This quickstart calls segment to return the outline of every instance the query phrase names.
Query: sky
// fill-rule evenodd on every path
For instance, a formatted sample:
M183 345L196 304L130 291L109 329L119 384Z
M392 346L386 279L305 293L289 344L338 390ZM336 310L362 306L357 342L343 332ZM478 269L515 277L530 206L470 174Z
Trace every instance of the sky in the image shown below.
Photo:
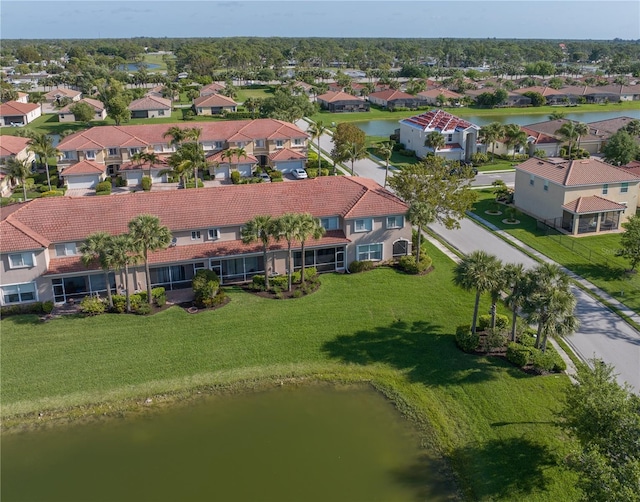
M406 1L384 0L250 0L134 0L126 1L44 0L1 0L0 5L0 39L97 38L169 37L222 37L245 36L315 37L448 38L605 39L640 40L640 2L636 0L613 1L603 0L447 0L410 0Z

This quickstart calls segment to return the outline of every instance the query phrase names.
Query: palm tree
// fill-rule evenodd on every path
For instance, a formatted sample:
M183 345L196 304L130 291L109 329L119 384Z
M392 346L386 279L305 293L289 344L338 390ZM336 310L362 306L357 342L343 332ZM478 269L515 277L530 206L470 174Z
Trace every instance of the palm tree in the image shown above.
M514 264L510 263L505 265L503 270L505 282L505 287L509 288L510 292L506 299L506 303L512 310L511 341L515 341L516 330L517 312L522 305L524 298L524 288L525 272L523 264Z
M130 234L125 233L113 236L110 241L108 252L110 263L113 267L119 270L124 271L125 283L126 309L127 313L131 311L129 279L129 266L137 263L139 256L134 253L133 243Z
M81 259L86 268L97 260L104 273L105 281L107 292L107 296L110 308L113 308L113 302L109 277L109 273L112 264L111 261L110 249L112 237L108 232L100 231L89 234L80 247Z
M476 291L473 319L471 327L471 331L475 334L479 307L480 298L482 293L490 290L501 267L501 261L495 256L487 253L481 250L477 250L464 257L455 267L453 280L454 284L468 291Z
M514 148L513 158L515 161L516 151L516 147L526 144L528 136L526 132L521 129L519 125L515 124L507 124L504 128L504 132L506 139L506 144L509 146Z
M554 132L557 134L563 139L568 141L568 158L571 159L571 153L573 142L579 135L576 128L576 122L571 121L567 121L557 130Z
M446 142L443 134L437 131L432 131L426 137L424 145L428 147L433 149L434 155L437 155L437 151L445 146Z
M384 186L386 189L388 176L389 168L389 163L393 153L393 143L390 141L386 141L377 143L374 148L376 153L382 157L385 161L385 173Z
M141 214L131 220L128 224L129 231L131 236L133 249L140 253L144 261L147 290L147 299L150 305L152 301L151 292L151 282L149 266L149 252L165 249L171 244L172 235L168 227L161 225L159 218L150 214Z
M198 167L202 165L203 167L205 162L204 157L204 152L199 142L200 136L201 138L202 128L194 127L184 130L185 138L187 140L191 140L195 143L196 147L196 151L193 159L191 159L193 163L195 184L194 188L198 188Z
M293 241L298 237L301 218L299 214L291 213L285 213L276 220L276 235L280 238L284 238L287 242L287 262L288 284L288 291L291 291L292 287L292 273L293 269L292 264L292 254L291 250Z
M242 243L249 244L256 241L261 241L263 246L263 259L265 271L265 287L269 291L269 270L267 266L268 262L268 248L271 237L276 237L275 219L268 215L258 215L246 223L241 232Z
M19 159L14 156L10 156L6 162L6 173L11 183L14 184L18 182L22 185L23 195L24 196L23 200L27 202L27 197L26 180L31 173L31 164L25 159Z
M581 137L588 134L589 132L589 126L585 123L581 122L577 122L575 125L575 131L577 135L577 148L578 154L580 151L580 147Z
M317 140L318 167L318 176L321 176L321 160L322 162L321 153L320 140L323 133L325 132L326 128L324 125L323 121L319 120L318 122L312 123L308 129L308 132L311 136L312 140L315 139Z
M559 336L569 334L578 327L578 319L573 313L577 302L575 297L571 291L569 277L555 264L543 263L531 271L527 275L525 290L525 299L523 305L523 310L527 316L528 322L538 324L535 346L545 352L548 336Z
M493 280L490 286L489 291L491 299L491 306L490 310L491 318L491 322L490 326L493 331L496 325L497 304L501 297L503 290L506 285L506 278L501 260L499 263L499 268L494 275Z
M169 169L162 170L159 174L163 175L169 173L181 180L182 186L186 188L188 179L193 169L193 164L191 160L183 158L180 154L180 152L176 152L169 156L168 163Z
M341 150L340 157L345 158L351 162L351 175L354 175L354 165L355 161L365 158L367 154L366 148L361 144L354 142L345 142L342 146Z
M492 122L486 126L482 127L480 131L479 136L482 142L486 145L492 144L492 149L491 160L493 163L494 157L495 148L495 144L504 134L504 129L503 125L498 122Z
M186 133L184 129L177 126L173 126L167 130L163 135L164 138L169 137L171 138L169 144L171 146L178 148L186 138Z
M566 116L565 112L561 111L553 111L548 117L548 118L550 121L562 119Z
M414 225L417 226L417 244L416 263L419 263L421 252L421 242L422 230L429 224L435 220L435 213L432 206L424 202L414 201L410 206L406 214L407 219Z
M636 119L632 119L625 127L625 129L631 136L636 137L640 136L640 120Z
M55 157L60 154L59 150L53 146L53 139L49 136L43 133L34 135L28 142L28 150L36 154L39 157L41 165L44 162L49 192L52 190L49 169L48 158Z
M324 235L325 230L318 218L314 218L311 214L307 213L299 214L299 221L297 238L301 243L301 254L302 258L301 263L301 283L305 284L305 242L310 238L315 239L319 239Z

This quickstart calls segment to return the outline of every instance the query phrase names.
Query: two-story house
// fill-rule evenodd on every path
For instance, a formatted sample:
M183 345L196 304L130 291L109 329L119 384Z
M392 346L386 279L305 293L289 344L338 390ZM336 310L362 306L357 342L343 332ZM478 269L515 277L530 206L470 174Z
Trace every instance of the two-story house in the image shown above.
M320 219L326 231L323 237L305 243L305 265L316 267L319 272L344 271L353 260L384 261L410 253L411 226L405 217L407 204L370 179L340 176L311 179L293 183L234 185L192 190L133 193L118 196L116 211L112 199L107 197L65 197L36 199L26 203L2 208L0 226L0 302L4 305L50 300L61 303L91 294L105 294L107 286L104 273L97 264L84 267L79 252L80 246L89 234L98 231L120 234L128 231L128 221L141 214L153 214L172 231L173 238L169 248L150 253L151 285L172 289L189 288L195 271L206 268L216 271L223 285L248 281L256 274L286 274L287 242L273 240L269 246L268 261L264 263L261 243L243 244L240 231L246 222L259 215L269 215L275 218L287 213L307 212ZM131 266L129 284L136 290L145 290L144 265ZM109 273L108 287L120 293L126 283L123 271L115 270ZM300 242L294 242L294 269L300 269L302 262Z
M595 158L556 162L533 157L516 166L514 201L517 208L549 225L575 235L616 230L631 216L636 214L640 177L627 170L612 166Z
M9 195L13 189L9 178L4 171L8 159L14 157L19 160L24 160L30 163L35 160L35 154L29 151L29 144L30 138L14 136L4 135L0 139L0 195L4 197Z
M480 127L442 110L432 110L432 111L405 119L399 121L400 125L400 143L404 144L406 149L414 150L420 159L430 153L434 153L432 148L425 145L426 137L435 130L444 136L445 143L444 147L437 150L436 155L441 156L449 160L470 161L471 155L479 151L483 147L477 143Z

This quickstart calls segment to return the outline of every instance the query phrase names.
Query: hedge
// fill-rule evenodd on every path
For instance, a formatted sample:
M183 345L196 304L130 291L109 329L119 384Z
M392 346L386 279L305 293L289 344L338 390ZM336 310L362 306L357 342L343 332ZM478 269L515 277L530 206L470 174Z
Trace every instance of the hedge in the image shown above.
M350 263L348 269L350 273L358 273L374 269L374 263L370 261L357 261L357 260Z

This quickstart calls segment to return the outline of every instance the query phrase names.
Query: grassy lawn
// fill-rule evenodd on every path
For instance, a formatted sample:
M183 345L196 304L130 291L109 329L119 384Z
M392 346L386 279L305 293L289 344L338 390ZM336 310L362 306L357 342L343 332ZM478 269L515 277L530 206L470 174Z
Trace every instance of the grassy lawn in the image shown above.
M234 288L230 290L231 302L222 309L190 315L177 306L150 317L106 315L88 318L60 318L43 324L34 316L11 317L2 321L0 353L2 413L7 416L79 405L136 398L201 386L252 382L272 378L303 377L354 382L368 381L381 390L422 428L426 442L448 456L468 500L525 500L529 501L576 500L573 476L560 466L568 448L554 418L569 380L564 376L532 377L500 360L463 354L453 345L454 326L470 321L474 296L452 287L452 262L429 246L436 270L424 277L406 276L385 268L357 275L323 275L321 289L311 296L283 301L262 299ZM486 299L481 308L487 311Z
M144 54L144 62L148 64L155 64L160 65L156 68L149 68L148 71L149 73L162 72L167 70L166 64L163 59L163 55L153 54Z
M503 214L499 216L488 215L484 211L496 208L493 195L490 190L482 190L477 192L479 197L474 212L515 237L591 282L635 311L640 313L640 277L624 273L630 266L623 258L615 256L615 250L619 248L620 233L576 238L563 235L556 231L539 229L535 219L523 214L516 216L520 223L516 225L509 225L502 222L505 217L502 205Z
M237 91L237 95L235 99L238 102L244 103L247 98L254 98L265 99L273 96L274 88L269 87L255 89L253 88L239 88Z
M478 166L477 168L479 172L509 170L513 170L514 168L513 166L518 163L510 160L506 160L495 158L493 162L489 162L489 163Z

